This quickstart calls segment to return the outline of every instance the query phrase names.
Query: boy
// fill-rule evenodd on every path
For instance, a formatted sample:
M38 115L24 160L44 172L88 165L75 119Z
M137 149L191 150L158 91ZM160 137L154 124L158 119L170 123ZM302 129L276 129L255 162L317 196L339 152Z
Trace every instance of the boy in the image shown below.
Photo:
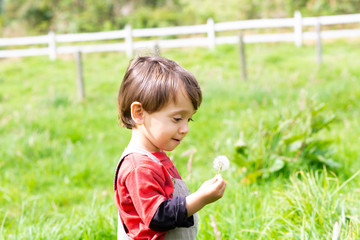
M126 127L132 131L131 139L120 160L116 170L114 186L116 203L119 213L119 226L118 239L195 239L197 230L197 212L204 206L221 198L225 190L226 183L219 175L205 182L195 193L191 194L175 167L164 151L172 151L178 146L189 131L188 125L202 101L201 89L193 75L184 69L175 62L158 56L136 57L130 64L125 75L119 91L118 102L119 121Z

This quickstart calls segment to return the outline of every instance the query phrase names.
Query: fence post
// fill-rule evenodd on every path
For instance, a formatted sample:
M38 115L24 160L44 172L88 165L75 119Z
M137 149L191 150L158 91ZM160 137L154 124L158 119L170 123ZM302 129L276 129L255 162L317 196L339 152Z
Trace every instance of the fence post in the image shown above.
M212 18L208 18L207 21L207 31L208 45L210 49L214 49L215 47L215 27L214 20Z
M294 15L294 37L295 45L298 47L302 46L302 16L300 12L301 11L296 11Z
M77 80L78 96L80 101L85 99L85 92L83 76L82 58L82 55L80 51L76 51L75 53L74 51L74 56L77 68Z
M320 66L322 63L322 47L321 30L321 25L320 20L321 19L317 18L316 28L317 42L317 61Z
M161 55L160 50L160 48L158 43L157 41L154 45L154 53L156 56L160 56Z
M245 81L247 79L246 66L246 61L245 48L245 44L243 39L243 35L241 31L239 34L239 41L240 57L240 65L242 73L242 76Z
M51 30L48 34L49 43L48 44L49 52L49 56L50 60L55 60L56 58L56 37L54 32L52 31Z
M132 57L133 53L133 46L132 33L132 29L131 25L126 25L125 28L126 33L125 40L126 50L126 54L128 57Z

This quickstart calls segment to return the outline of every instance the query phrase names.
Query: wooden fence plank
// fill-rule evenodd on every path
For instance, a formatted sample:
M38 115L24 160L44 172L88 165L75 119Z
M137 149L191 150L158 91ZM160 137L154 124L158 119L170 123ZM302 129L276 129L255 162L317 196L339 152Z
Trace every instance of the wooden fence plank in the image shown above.
M295 45L298 47L302 46L302 17L300 12L298 11L296 11L294 15L294 37Z
M215 47L215 37L216 39L215 33L214 20L211 18L210 17L207 21L207 32L208 42L208 46L210 49L214 49Z
M34 36L24 37L6 38L0 38L0 46L10 46L29 45L44 44L48 44L49 40L48 39L48 35L43 35L41 36Z
M50 31L48 35L49 37L49 41L48 45L49 51L49 56L50 60L55 60L56 58L56 40L55 33L52 31Z
M126 31L124 30L119 30L115 31L98 32L94 33L86 33L66 34L62 34L56 35L56 41L59 42L65 43L70 42L81 42L92 41L107 40L124 39L126 36Z
M245 46L243 38L243 35L240 31L239 36L239 43L240 59L240 63L242 75L242 77L245 81L247 79L246 64L246 63Z
M126 33L125 39L126 49L126 55L129 57L131 57L133 53L133 48L132 31L132 27L130 25L126 25L125 29Z
M80 51L76 51L74 54L75 61L77 70L77 87L78 97L80 101L84 100L85 98L85 91L83 75L83 74L82 55Z
M181 35L185 35L202 33L206 33L206 29L207 25L194 25L192 26L185 26L167 27L157 28L137 29L133 29L133 37L157 37L162 36Z
M319 20L316 25L317 42L316 46L317 52L317 62L320 66L322 63L322 50L321 33L321 25Z

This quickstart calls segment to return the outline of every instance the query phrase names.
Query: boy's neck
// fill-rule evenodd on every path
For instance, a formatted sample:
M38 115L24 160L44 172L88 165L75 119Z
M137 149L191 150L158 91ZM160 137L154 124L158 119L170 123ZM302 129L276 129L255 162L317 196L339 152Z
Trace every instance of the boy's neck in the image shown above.
M133 128L132 130L132 134L131 139L128 145L129 146L137 147L145 150L149 152L160 152L160 149L154 148L154 146L149 144L146 140L144 135L136 128Z

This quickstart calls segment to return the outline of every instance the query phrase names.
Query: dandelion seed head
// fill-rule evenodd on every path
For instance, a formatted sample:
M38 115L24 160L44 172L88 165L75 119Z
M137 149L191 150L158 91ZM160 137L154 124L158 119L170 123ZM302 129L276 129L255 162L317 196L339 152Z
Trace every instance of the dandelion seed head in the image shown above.
M219 171L223 171L229 168L230 162L228 158L226 156L222 155L221 156L217 156L214 160L213 163L213 167Z

